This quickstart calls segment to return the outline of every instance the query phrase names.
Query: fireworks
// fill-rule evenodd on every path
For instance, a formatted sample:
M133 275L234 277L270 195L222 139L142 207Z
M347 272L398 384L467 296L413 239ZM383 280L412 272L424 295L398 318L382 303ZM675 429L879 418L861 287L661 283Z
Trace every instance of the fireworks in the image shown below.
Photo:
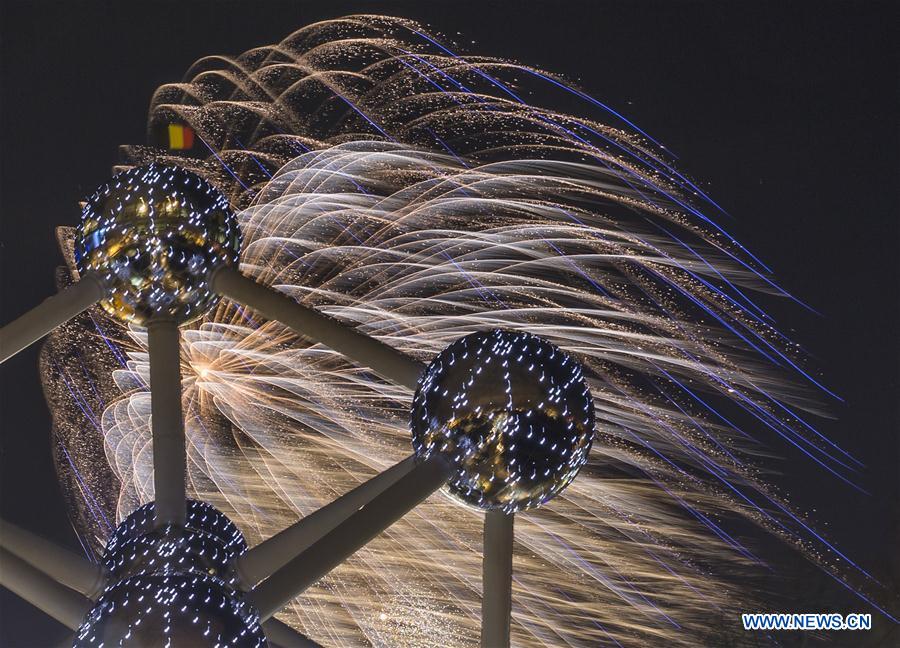
M161 87L151 103L150 140L175 122L191 129L194 151L131 147L134 164L155 160L189 166L232 199L244 237L241 271L426 362L466 335L497 328L540 336L582 365L593 402L597 431L588 461L574 482L544 507L517 517L512 641L521 646L598 645L701 645L714 643L754 601L735 582L767 567L737 531L746 520L791 543L842 582L868 576L760 479L756 459L777 439L798 448L831 477L851 482L858 462L814 429L815 401L797 385L822 386L805 371L802 356L761 307L767 293L785 296L763 265L714 223L715 206L638 127L554 74L492 59L457 56L446 43L407 20L355 16L304 28L277 45L197 63L183 83ZM409 454L411 393L225 300L184 333L182 364L190 492L227 513L253 545ZM281 618L326 645L466 646L478 639L481 515L446 496L436 495L299 598ZM43 353L45 384L57 427L58 463L81 528L92 540L105 538L115 522L152 498L146 331L118 323L95 308L55 333ZM553 93L574 95L593 117L565 114L532 104L552 101ZM62 232L71 267L71 233Z

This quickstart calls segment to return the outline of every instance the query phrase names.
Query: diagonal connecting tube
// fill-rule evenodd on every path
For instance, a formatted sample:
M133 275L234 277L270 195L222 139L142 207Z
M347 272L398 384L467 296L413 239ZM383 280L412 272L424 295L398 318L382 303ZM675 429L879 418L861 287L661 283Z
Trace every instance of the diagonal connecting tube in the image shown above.
M274 618L271 618L262 624L263 629L270 646L277 648L324 648L320 645L286 624Z
M0 364L49 333L54 329L82 312L103 298L105 292L99 276L86 273L81 280L46 299L40 304L0 329Z
M67 627L73 630L77 629L92 605L89 599L57 582L47 575L5 549L0 549L0 584L41 610Z
M382 342L316 310L298 303L283 293L263 285L229 267L221 267L215 270L211 278L211 286L214 291L234 301L252 308L271 320L276 320L289 327L300 335L333 349L360 365L368 367L386 379L414 390L425 365Z
M410 456L360 485L241 555L236 562L237 573L245 586L251 587L268 577L363 507L391 485L414 469L416 460Z
M268 619L288 603L386 529L439 488L446 483L451 473L450 463L444 458L437 455L419 464L410 472L393 483L368 503L248 593L248 600L257 608L263 620Z
M91 599L96 599L102 591L107 578L102 567L50 541L6 521L0 521L0 546L61 584Z

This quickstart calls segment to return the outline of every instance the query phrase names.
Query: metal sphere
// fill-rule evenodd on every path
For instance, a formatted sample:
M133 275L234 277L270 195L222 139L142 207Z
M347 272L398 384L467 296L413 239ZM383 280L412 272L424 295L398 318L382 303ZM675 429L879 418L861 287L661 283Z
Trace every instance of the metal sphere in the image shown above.
M581 364L546 340L524 332L495 330L471 334L453 343L432 361L422 376L413 401L411 427L414 450L421 460L439 452L451 461L456 470L448 483L451 494L478 508L509 512L540 506L561 492L573 479L586 462L593 438L594 418L593 401L583 376Z
M233 646L248 648L267 645L258 612L244 600L233 565L235 559L248 548L238 528L223 514L209 504L188 499L184 526L168 525L161 528L154 528L154 502L140 507L121 523L107 544L103 559L109 584L78 630L74 644L77 648L102 645L141 646Z
M239 648L261 648L268 645L257 611L243 599L241 595L214 578L193 574L135 576L121 581L106 590L77 631L73 646L79 648L110 646L140 647L149 646L189 646L193 648L232 646Z
M111 581L144 574L157 573L187 572L214 576L230 586L237 586L237 577L232 566L235 559L247 550L246 541L233 522L210 504L188 499L184 526L167 525L161 528L154 528L155 507L153 501L137 509L120 524L107 544L103 557L103 564Z
M182 168L151 164L119 173L94 193L85 205L75 241L75 258L79 273L94 272L104 280L109 294L101 303L105 310L121 320L142 324L153 318L168 318L182 324L202 315L218 300L209 287L210 272L218 266L238 264L241 240L240 228L226 198L203 178Z

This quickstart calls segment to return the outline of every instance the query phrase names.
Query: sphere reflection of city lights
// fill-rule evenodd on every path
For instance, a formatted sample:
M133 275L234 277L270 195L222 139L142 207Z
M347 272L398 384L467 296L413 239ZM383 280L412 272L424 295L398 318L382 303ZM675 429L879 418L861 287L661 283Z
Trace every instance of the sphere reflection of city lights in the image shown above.
M226 198L203 178L181 168L151 164L118 174L94 193L85 206L75 242L75 254L79 273L93 271L105 281L109 294L101 303L106 310L122 320L142 324L155 317L171 318L182 324L202 315L216 302L217 296L211 292L208 281L210 272L218 266L236 264L239 256L241 236L239 226Z
M561 492L572 480L586 461L593 440L594 414L592 398L583 377L581 364L547 341L529 333L495 330L475 333L454 342L432 361L421 379L413 401L411 427L416 455L424 459L436 452L447 456L457 468L449 483L450 492L467 503L483 508L510 512L539 506Z
M232 566L235 558L248 549L243 536L229 519L209 504L189 500L184 527L171 525L154 529L154 504L150 503L138 509L121 523L107 545L103 561L110 583L77 632L75 647L112 645L131 646L158 645L187 646L232 646L247 648L267 645L257 611L245 601L237 586L237 577Z

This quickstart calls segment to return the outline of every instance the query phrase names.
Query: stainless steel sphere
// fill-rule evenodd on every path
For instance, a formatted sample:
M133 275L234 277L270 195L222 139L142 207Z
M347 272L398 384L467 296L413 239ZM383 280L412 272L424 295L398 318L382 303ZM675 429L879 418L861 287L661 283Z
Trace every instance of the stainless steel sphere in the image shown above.
M135 510L119 525L107 544L103 556L103 565L111 581L144 574L186 572L214 576L228 586L237 587L238 580L233 568L233 561L248 549L242 534L230 519L210 504L195 500L187 500L184 526L169 525L159 528L154 525L155 503L151 502Z
M241 236L237 220L226 198L203 178L184 169L152 163L120 173L96 191L85 204L75 243L75 257L79 273L92 272L103 278L109 294L101 303L107 311L121 320L142 324L154 318L168 318L182 324L202 315L218 300L209 287L209 273L218 266L238 264Z
M75 635L74 648L117 646L140 648L149 646L207 648L230 646L237 648L262 648L268 645L257 611L244 600L241 594L224 586L217 579L201 575L179 573L170 575L146 575L127 578L107 589L89 613Z
M565 489L587 460L594 433L593 401L583 376L581 364L544 339L524 332L496 330L475 333L457 340L433 360L424 373L414 397L411 418L412 441L417 456L423 459L440 452L450 460L456 469L448 485L451 493L466 503L483 509L502 510L509 513L542 505Z
M110 582L77 631L74 646L80 648L91 646L233 646L241 648L255 648L267 645L258 612L243 598L232 562L248 548L242 534L226 516L210 505L189 499L184 526L174 525L154 529L154 504L150 503L138 509L122 522L107 544L102 561Z

